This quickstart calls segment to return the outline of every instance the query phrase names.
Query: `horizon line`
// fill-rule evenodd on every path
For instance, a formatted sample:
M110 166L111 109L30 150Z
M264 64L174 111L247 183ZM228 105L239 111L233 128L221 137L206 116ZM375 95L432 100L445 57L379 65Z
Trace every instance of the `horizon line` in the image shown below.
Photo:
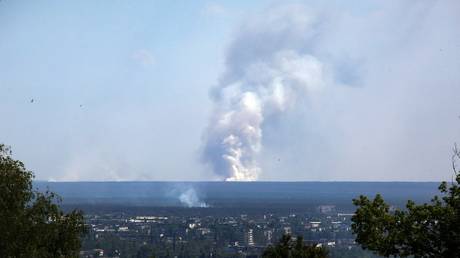
M448 180L433 181L429 181L389 180L370 181L370 180L311 180L287 181L265 180L243 181L236 181L214 180L45 180L39 179L32 182L62 183L230 183L228 184L235 183L439 183Z

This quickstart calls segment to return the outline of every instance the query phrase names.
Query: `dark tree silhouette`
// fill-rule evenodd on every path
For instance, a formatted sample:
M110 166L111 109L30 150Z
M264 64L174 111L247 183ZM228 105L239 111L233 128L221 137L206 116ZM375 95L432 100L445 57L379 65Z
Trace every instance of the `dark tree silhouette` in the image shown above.
M263 257L270 258L324 258L328 257L328 251L323 247L317 247L314 245L305 245L302 237L297 237L296 241L289 235L283 235L278 244L274 246L270 246L263 252Z
M434 196L430 204L417 205L412 201L408 201L405 210L397 210L390 213L390 207L379 194L371 201L365 195L353 200L354 205L359 206L352 218L352 228L357 237L356 240L364 249L368 249L387 257L391 256L436 257L460 257L460 175L456 167L456 160L460 160L460 153L455 145L452 162L455 176L455 180L451 183L442 182L439 187L442 197Z
M77 257L81 242L80 238L86 231L84 224L83 216L80 211L73 211L67 214L62 211L59 206L60 198L54 193L47 191L44 193L32 190L32 185L33 173L27 170L22 162L12 158L10 148L0 143L0 257Z

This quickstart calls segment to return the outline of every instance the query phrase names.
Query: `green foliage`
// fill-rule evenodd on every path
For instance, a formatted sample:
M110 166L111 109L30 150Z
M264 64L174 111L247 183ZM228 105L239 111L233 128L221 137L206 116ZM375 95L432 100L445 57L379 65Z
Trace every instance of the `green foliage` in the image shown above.
M73 211L67 214L63 213L57 203L61 200L55 194L49 191L42 193L32 190L32 185L33 173L27 170L21 161L15 160L11 157L11 149L0 143L0 249L0 257L77 257L80 246L80 238L83 233L86 232L82 213L78 211Z
M379 256L368 250L364 250L359 246L337 246L329 249L329 256L332 258L381 258L381 256Z
M295 240L289 235L283 235L280 241L277 245L273 246L269 246L263 253L263 257L270 258L324 258L328 257L328 251L323 247L310 246L303 243L303 238L299 237Z
M429 204L417 205L412 201L408 201L405 210L400 210L390 211L390 206L386 204L382 197L378 195L371 201L365 195L353 200L354 205L359 206L355 214L352 218L352 230L357 236L356 240L364 249L368 249L387 257L392 256L437 257L459 257L460 250L460 176L456 171L456 180L450 184L443 182L439 187L442 197L435 196Z

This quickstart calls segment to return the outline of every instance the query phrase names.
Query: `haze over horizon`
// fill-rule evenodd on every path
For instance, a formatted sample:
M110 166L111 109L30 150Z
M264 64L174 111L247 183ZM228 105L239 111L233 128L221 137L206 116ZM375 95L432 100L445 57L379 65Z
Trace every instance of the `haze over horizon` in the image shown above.
M453 144L460 141L460 29L460 1L362 1L354 3L313 1L193 1L188 2L152 1L0 1L0 117L0 142L11 146L14 157L24 162L35 174L37 180L78 181L205 181L228 180L293 181L439 181L452 179L451 156Z

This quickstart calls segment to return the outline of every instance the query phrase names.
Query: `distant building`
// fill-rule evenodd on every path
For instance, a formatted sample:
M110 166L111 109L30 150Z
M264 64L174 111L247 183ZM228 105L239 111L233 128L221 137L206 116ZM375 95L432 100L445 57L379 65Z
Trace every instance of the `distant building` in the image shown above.
M246 234L246 241L248 246L253 246L255 245L254 240L254 236L253 229L248 229L247 233Z
M319 221L312 221L311 223L310 221L311 228L316 228L320 226L321 224L321 222Z
M120 232L125 232L129 231L129 228L125 226L126 227L119 227L118 230Z
M323 214L328 213L334 212L336 207L335 205L321 205L317 207L317 211Z
M197 230L201 232L201 235L206 235L211 233L211 229L207 228L200 228Z
M350 217L354 215L354 213L338 213L338 215L337 213L338 217Z
M265 230L264 232L264 236L266 240L266 242L267 244L271 244L272 243L273 235L273 230Z
M293 234L292 233L292 231L291 227L284 227L283 230L284 230L284 234L289 235Z

